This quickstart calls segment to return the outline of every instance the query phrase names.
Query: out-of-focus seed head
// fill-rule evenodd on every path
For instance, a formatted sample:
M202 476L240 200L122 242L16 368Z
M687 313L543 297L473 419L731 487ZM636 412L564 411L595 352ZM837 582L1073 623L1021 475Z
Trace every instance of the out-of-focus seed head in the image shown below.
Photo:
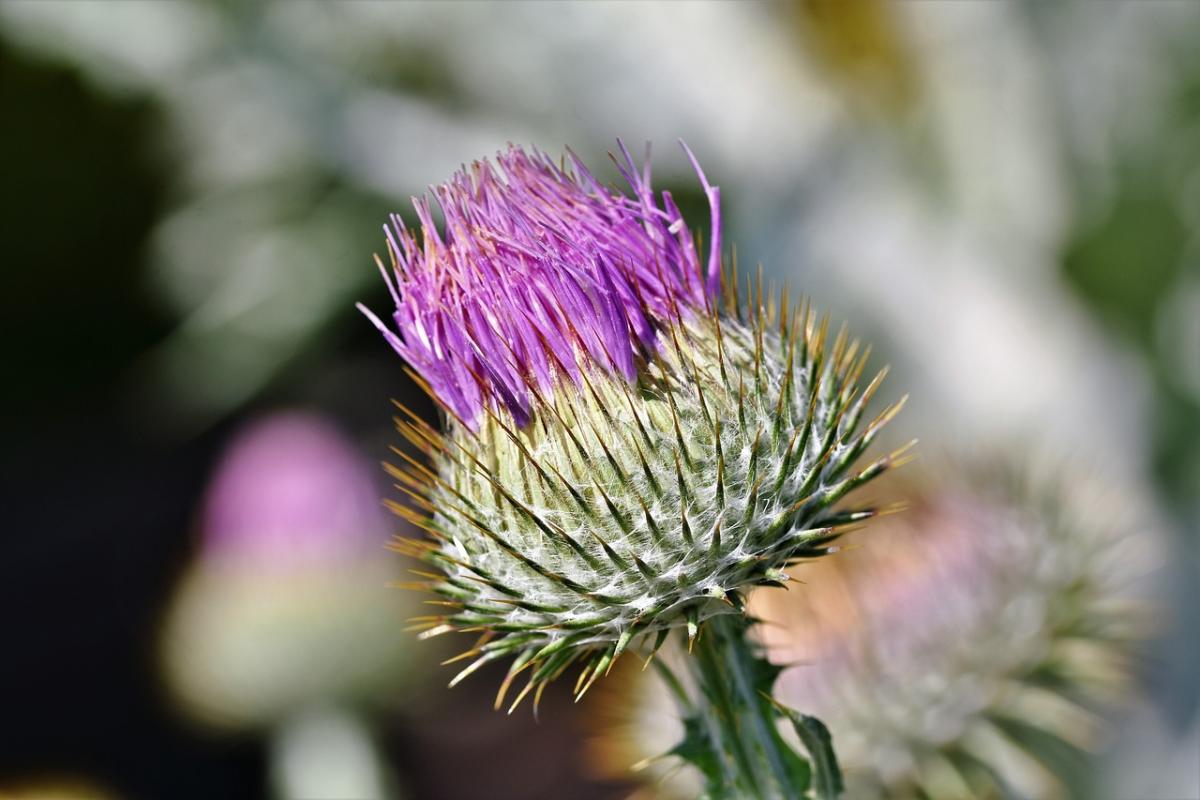
M400 230L390 237L396 332L372 318L446 411L444 433L406 412L399 430L426 458L401 453L407 464L391 471L412 502L394 508L429 532L428 539L400 544L436 569L424 586L439 595L444 612L417 622L430 635L457 630L483 633L455 682L492 660L514 656L508 682L527 670L526 695L581 661L580 693L631 644L657 650L672 628L692 635L713 614L743 614L743 592L751 586L784 583L789 562L827 553L843 527L872 515L870 509L848 510L839 501L896 462L897 453L861 468L854 464L898 405L867 422L865 410L883 375L859 387L868 354L843 331L835 337L807 304L793 308L785 294L764 300L761 281L740 297L735 269L722 275L719 254L719 193L696 167L712 208L712 247L705 262L668 192L654 197L647 167L639 171L625 149L620 169L632 188L631 198L603 186L574 159L567 170L540 154L511 149L497 157L499 170L483 161L432 192L446 214L445 234L436 231L425 202L417 202L424 238Z
M1096 745L1129 682L1141 642L1148 634L1147 601L1139 599L1135 583L1152 569L1159 543L1148 517L1136 514L1129 496L1095 476L1054 459L997 457L947 464L904 492L911 508L878 524L887 548L859 548L845 558L812 566L812 591L785 598L763 595L751 606L764 620L785 621L784 626L763 626L773 661L808 664L785 671L776 685L776 696L821 716L836 737L851 796L869 798L1026 796L1047 798L1073 796L1066 783L1084 754Z

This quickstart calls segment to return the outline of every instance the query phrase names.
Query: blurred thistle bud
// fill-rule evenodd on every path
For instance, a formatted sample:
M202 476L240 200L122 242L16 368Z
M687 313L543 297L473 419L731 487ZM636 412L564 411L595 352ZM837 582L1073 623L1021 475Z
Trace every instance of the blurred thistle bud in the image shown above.
M1137 658L1152 630L1148 602L1139 584L1157 565L1162 544L1125 492L1052 461L996 459L949 462L904 482L910 509L877 522L869 536L885 538L887 546L866 546L806 567L804 591L756 593L748 603L773 663L790 665L774 684L777 699L820 716L833 734L845 776L846 797L945 800L970 797L1095 797L1078 783L1081 770L1130 695ZM661 738L647 739L642 713L655 704L640 695L654 689L666 703L666 690L654 684L609 697L620 709L598 721L596 763L606 774L623 773L625 765L661 753ZM668 771L666 762L653 764L646 777L663 780L654 796L695 796Z
M425 459L397 450L406 463L390 471L413 503L393 508L430 534L398 545L434 568L417 587L436 593L445 612L416 621L427 637L453 631L482 633L451 686L491 660L514 657L496 706L517 674L528 670L528 680L512 707L575 664L582 665L575 692L582 694L631 643L656 652L672 629L685 629L691 639L709 617L743 614L743 595L751 586L785 583L790 561L826 554L843 527L872 514L840 505L845 496L895 463L898 453L860 468L856 463L898 404L869 422L864 412L883 375L859 387L868 354L843 331L835 337L807 304L794 308L785 292L764 301L761 280L740 299L736 269L722 271L719 194L688 152L711 207L712 238L706 257L668 191L654 196L648 159L640 170L623 145L617 167L632 190L628 196L602 185L573 154L560 165L544 154L512 147L431 191L446 220L441 234L426 199L414 201L423 232L419 241L395 216L388 234L392 268L381 267L395 301L394 330L363 309L445 412L444 434L406 410L398 429Z
M179 584L165 620L161 645L164 673L174 696L189 714L212 725L231 728L272 727L310 706L371 705L393 692L411 675L412 648L385 633L412 607L407 598L386 588L395 571L377 557L388 537L386 516L379 505L369 464L339 430L320 415L291 411L273 413L237 432L217 465L200 511L200 550Z

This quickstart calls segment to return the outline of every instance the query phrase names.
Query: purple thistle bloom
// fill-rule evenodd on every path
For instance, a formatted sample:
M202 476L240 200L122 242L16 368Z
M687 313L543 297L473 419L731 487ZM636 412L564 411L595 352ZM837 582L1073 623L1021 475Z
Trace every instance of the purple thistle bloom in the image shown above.
M398 334L365 307L359 305L399 355L411 365L448 410L474 428L485 405L506 409L520 427L532 418L531 386L543 395L564 379L578 384L587 362L633 380L637 358L655 349L660 328L688 310L704 308L717 291L720 278L720 227L719 188L710 185L689 149L683 146L703 185L711 208L712 237L706 265L702 264L693 237L668 191L655 198L650 179L649 148L641 171L619 141L623 162L616 165L632 190L632 197L604 187L568 149L570 166L560 166L544 153L511 146L492 162L479 160L430 192L445 217L444 235L435 226L427 196L413 201L421 227L420 239L394 214L386 230L394 279L380 266L397 308L392 315Z
M422 232L408 231L394 216L387 234L393 270L382 268L396 307L391 324L367 314L453 420L440 432L403 406L396 427L426 458L398 451L406 464L387 468L413 503L391 503L391 509L429 534L425 540L400 539L396 548L431 567L418 587L437 593L443 612L413 620L424 636L485 631L451 686L493 660L513 657L496 706L519 673L529 673L513 707L579 662L578 697L630 647L658 649L674 629L694 640L707 620L741 613L743 595L751 586L785 583L788 563L829 553L842 525L870 517L872 510L838 510L845 495L901 460L899 452L860 468L855 464L898 405L861 426L863 413L883 374L858 391L868 355L844 331L828 343L828 325L808 303L767 302L751 282L745 305L733 290L718 314L717 291L722 282L719 195L688 152L708 199L714 227L710 250L704 255L669 193L652 191L649 165L638 166L623 145L615 161L629 192L603 187L572 153L559 166L543 153L511 147L491 161L477 162L415 203ZM740 641L741 621L713 636ZM445 225L435 227L432 202L442 209Z

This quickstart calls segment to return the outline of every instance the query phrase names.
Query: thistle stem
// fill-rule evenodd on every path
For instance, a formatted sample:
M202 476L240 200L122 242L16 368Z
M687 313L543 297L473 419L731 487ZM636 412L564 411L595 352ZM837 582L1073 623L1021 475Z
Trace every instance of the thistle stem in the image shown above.
M705 737L710 759L708 774L712 798L796 798L805 796L810 778L808 764L782 739L776 723L780 716L768 695L774 673L772 668L754 653L746 635L750 623L740 616L729 615L709 619L695 645L692 657L685 660L697 696L692 706L698 722L698 733Z

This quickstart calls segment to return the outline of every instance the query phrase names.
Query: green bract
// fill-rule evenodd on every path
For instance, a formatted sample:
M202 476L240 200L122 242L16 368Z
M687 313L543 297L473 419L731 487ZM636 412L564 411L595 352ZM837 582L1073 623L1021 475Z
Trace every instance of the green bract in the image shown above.
M452 684L493 659L515 658L496 705L517 673L529 673L518 701L577 662L584 664L575 689L580 694L632 643L656 651L672 628L685 628L691 639L706 618L742 612L742 593L752 586L785 582L790 561L824 555L843 528L873 514L838 502L896 462L898 452L862 467L855 464L900 403L866 423L866 408L884 375L859 385L868 355L843 330L829 343L828 326L809 307L789 311L786 296L764 309L761 291L748 309L728 293L725 307L685 312L658 332L658 346L643 357L634 380L592 367L578 386L564 381L547 394L529 381L536 413L522 428L504 408L489 408L476 426L450 417L442 434L409 412L398 423L407 440L425 452L426 460L404 454L406 466L391 469L421 511L396 503L396 510L428 531L429 538L400 545L437 569L423 586L438 594L445 613L417 620L427 636L458 630L484 634L462 657L471 661Z

